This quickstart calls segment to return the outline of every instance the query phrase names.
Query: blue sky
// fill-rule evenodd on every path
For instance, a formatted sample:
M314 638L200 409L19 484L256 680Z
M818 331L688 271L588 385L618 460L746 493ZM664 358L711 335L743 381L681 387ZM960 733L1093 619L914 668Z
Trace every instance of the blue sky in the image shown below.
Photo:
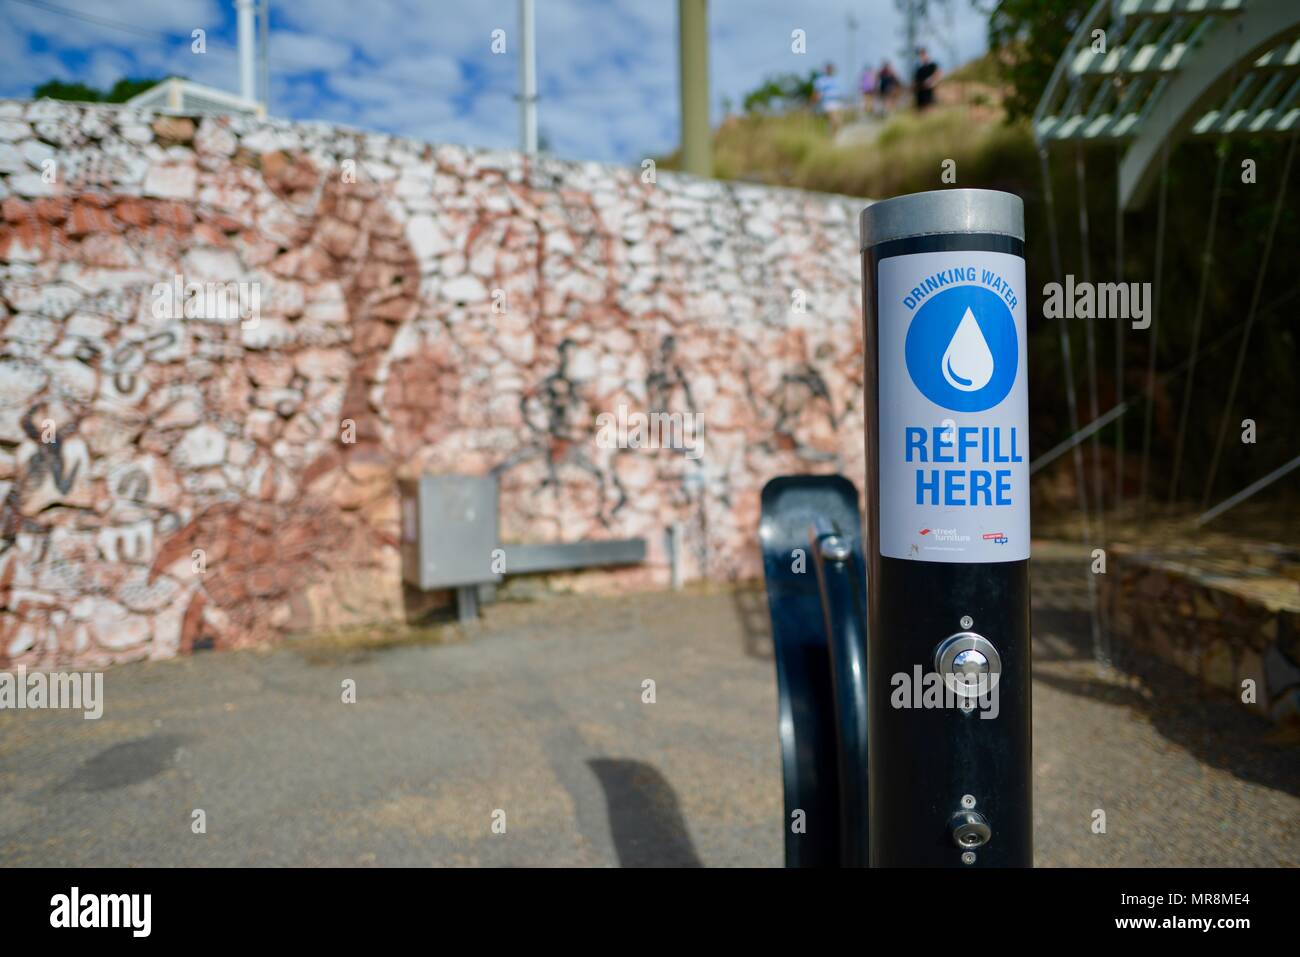
M271 108L274 115L337 122L426 140L505 148L517 146L517 0L271 0ZM667 0L536 0L540 129L551 150L563 157L625 163L672 150L677 141L676 1ZM36 84L54 78L106 87L123 76L181 75L234 92L238 89L234 0L0 0L0 97L28 97ZM711 97L716 124L725 98L736 104L769 73L809 70L831 59L842 72L852 56L854 72L889 55L899 62L901 19L892 0L711 0ZM972 58L985 50L984 20L966 0L954 0L936 15L922 37L945 67ZM492 30L506 30L506 53L495 55L490 51ZM808 51L801 55L791 52L791 31L805 30ZM207 53L191 53L191 31L206 30ZM124 29L55 12L52 7L131 28ZM851 12L859 24L852 34L845 25Z

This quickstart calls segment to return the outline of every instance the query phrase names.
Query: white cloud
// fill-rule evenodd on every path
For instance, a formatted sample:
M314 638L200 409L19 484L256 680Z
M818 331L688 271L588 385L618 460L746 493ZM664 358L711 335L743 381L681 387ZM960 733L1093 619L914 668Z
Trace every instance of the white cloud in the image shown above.
M269 60L290 72L299 72L305 70L322 70L346 67L351 57L352 48L350 44L326 37L295 32L287 30L277 30L269 35Z
M383 62L378 69L382 75L397 82L413 85L420 89L433 89L450 92L459 87L462 80L462 71L459 61L452 57L443 55L425 55L394 59Z
M92 52L88 59L84 70L79 73L79 77L92 86L107 88L112 86L116 81L132 72L133 62L129 56L115 49L106 48Z
M128 5L111 5L95 0L60 0L57 6L76 12L80 17L63 15L52 10L23 4L4 3L0 18L10 28L24 33L42 35L60 46L86 50L106 43L133 45L155 42L156 34L189 34L193 28L215 29L223 22L223 5L215 0L134 0ZM118 22L133 29L123 31L97 21Z

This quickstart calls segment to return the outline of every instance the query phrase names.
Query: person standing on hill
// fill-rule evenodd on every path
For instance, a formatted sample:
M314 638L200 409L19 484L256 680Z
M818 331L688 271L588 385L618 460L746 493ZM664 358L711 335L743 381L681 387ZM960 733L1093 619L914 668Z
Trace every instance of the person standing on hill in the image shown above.
M814 79L812 101L815 109L829 118L832 129L837 128L845 104L839 82L835 76L835 67L833 63L828 62L821 73Z
M892 112L895 106L897 96L901 83L889 60L884 60L877 76L877 85L879 101L883 112Z
M862 100L862 109L867 116L875 115L877 111L875 97L877 77L875 71L867 64L861 74L859 87Z
M919 47L917 51L917 65L914 75L913 84L916 107L918 111L922 111L933 105L935 96L935 89L942 76L942 72L937 63L931 60L925 47Z

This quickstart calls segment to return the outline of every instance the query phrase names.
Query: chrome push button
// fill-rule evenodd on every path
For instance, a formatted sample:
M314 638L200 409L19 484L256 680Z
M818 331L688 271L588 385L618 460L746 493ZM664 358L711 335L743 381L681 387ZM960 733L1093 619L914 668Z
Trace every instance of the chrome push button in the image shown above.
M972 699L989 692L995 687L1000 677L1002 667L1000 655L992 643L979 634L969 631L954 634L943 641L935 650L935 670L942 676L945 683L954 694L961 698Z
M991 837L991 829L982 814L972 810L963 810L954 815L950 824L953 841L962 851L972 851L988 843Z

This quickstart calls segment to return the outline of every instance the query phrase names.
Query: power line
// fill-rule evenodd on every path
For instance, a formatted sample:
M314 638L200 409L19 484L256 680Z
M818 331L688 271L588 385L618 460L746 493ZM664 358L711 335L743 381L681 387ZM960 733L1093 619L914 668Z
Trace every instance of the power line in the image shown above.
M6 0L8 2L21 4L45 11L96 25L129 33L148 39L170 43L182 38L183 34L170 34L151 30L129 23L84 13L80 11L39 0ZM307 72L328 69L317 64L312 65L276 57L277 64L289 67L299 71ZM220 42L208 41L207 51L227 56L237 56L238 52L236 48Z
M132 33L144 37L154 39L172 39L168 35L119 21L84 13L80 11L45 2L41 0L9 0L9 2L18 3L86 22Z

